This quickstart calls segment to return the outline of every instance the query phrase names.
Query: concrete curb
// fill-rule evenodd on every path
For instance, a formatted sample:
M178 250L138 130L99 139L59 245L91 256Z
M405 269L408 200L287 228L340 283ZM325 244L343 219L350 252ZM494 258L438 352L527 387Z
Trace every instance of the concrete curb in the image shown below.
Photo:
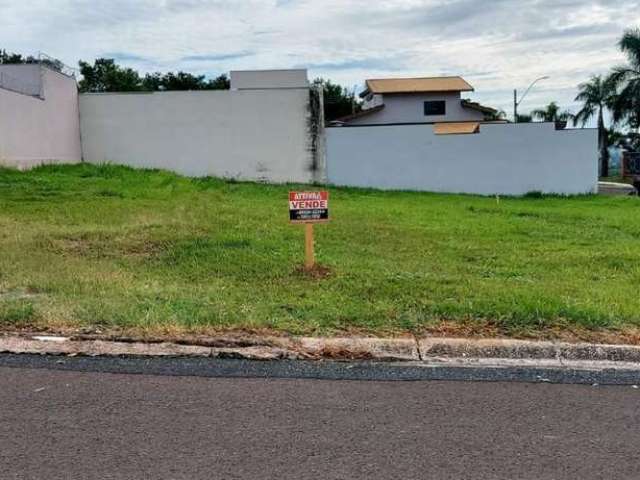
M423 357L462 357L541 360L546 359L553 359L561 361L587 360L585 361L640 362L640 347L631 345L617 345L578 343L577 344L561 342L513 340L507 339L453 339L426 338L418 340L420 351Z
M51 335L0 334L0 353L84 356L189 357L232 358L254 360L319 360L326 359L346 361L361 360L396 362L419 362L427 364L507 365L563 367L579 367L582 361L591 368L597 363L606 368L618 367L640 369L640 347L627 345L579 344L500 339L416 338L381 338L347 337L342 338L253 336L196 338L185 340L164 341L160 339L145 340L124 337L112 338L93 336L62 337Z

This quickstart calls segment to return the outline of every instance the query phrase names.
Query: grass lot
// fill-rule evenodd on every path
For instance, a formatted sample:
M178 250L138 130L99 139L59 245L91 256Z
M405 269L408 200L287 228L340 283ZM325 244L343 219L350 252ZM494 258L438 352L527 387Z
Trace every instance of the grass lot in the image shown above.
M318 259L330 272L326 278L311 278L297 271L303 256L303 228L287 223L287 192L291 186L272 186L207 179L192 180L158 171L136 171L121 167L82 165L40 168L26 173L0 169L0 327L5 328L78 328L153 332L203 332L227 329L266 329L309 334L334 334L349 331L390 334L422 330L521 335L555 332L565 329L619 331L640 327L640 202L639 198L609 197L496 199L471 196L345 189L331 189L332 223L316 227Z

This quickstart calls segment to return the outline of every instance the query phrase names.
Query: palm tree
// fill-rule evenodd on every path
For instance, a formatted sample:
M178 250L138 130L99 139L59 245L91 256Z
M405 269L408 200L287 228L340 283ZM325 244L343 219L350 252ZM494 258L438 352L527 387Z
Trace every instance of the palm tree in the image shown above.
M610 77L612 82L615 84L619 91L617 100L613 106L613 113L614 121L619 121L626 120L632 128L638 128L640 134L640 28L626 30L619 43L620 49L626 54L628 61L628 65L619 66L614 68Z
M552 102L542 109L537 109L532 111L531 114L533 118L540 120L544 122L554 122L557 124L567 121L573 117L571 113L567 111L560 112L560 108L556 102Z
M574 101L582 102L582 108L573 118L573 125L581 124L583 128L589 120L597 115L598 129L598 146L600 154L601 172L601 176L608 177L608 166L609 162L607 130L604 121L604 111L609 108L613 108L617 99L615 86L613 81L609 78L604 79L600 76L593 76L589 81L579 85L579 92Z

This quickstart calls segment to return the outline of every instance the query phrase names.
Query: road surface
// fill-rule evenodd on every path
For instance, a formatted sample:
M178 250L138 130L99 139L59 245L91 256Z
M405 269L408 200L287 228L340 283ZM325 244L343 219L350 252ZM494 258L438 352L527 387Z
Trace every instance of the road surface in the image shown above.
M1 366L0 371L0 479L420 479L640 479L640 390L631 386L603 386L505 382L330 380L283 378L228 378L122 374Z

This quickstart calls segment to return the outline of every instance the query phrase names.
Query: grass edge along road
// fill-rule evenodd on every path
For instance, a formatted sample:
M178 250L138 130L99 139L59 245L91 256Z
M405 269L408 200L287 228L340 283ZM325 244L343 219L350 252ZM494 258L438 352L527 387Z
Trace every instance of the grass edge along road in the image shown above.
M26 172L0 168L0 327L6 329L34 328L54 330L69 328L168 333L192 333L244 329L330 336L347 332L389 335L423 331L515 336L560 335L567 331L602 332L636 332L640 319L640 261L640 202L634 197L577 196L568 198L531 195L524 198L494 198L464 195L330 188L332 222L316 227L316 253L323 270L314 276L299 271L303 260L303 227L288 224L287 191L310 186L274 185L228 181L212 178L190 179L162 171L138 170L118 166L80 164L42 167Z

